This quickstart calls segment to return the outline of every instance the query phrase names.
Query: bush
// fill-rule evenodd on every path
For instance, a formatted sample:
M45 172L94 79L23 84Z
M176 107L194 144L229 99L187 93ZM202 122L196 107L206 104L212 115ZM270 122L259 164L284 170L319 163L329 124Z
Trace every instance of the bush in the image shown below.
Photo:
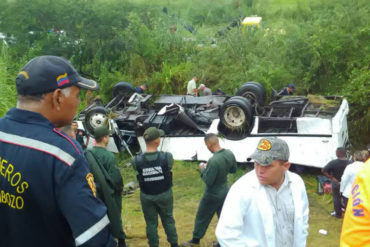
M200 83L204 83L212 89L221 88L232 95L240 85L247 81L258 81L265 85L268 93L271 87L279 89L291 82L296 83L298 93L333 94L342 94L347 96L351 107L349 119L351 139L360 144L366 142L365 136L368 136L369 116L368 96L369 92L368 77L370 58L368 1L327 0L277 1L269 0L197 1L194 8L194 1L158 1L149 3L145 1L121 1L115 0L90 2L66 0L55 1L37 0L30 2L26 0L0 2L0 29L12 42L2 53L0 70L1 76L0 80L1 94L5 97L0 106L3 112L13 104L15 92L13 81L18 69L30 58L42 54L51 54L60 55L69 58L82 75L98 80L101 87L100 95L106 101L110 99L111 87L119 81L128 81L137 86L144 82L150 84L150 93L184 93L187 81L197 74L200 78ZM258 15L263 17L262 27L258 29L249 28L243 32L238 24L232 27L231 22L241 16ZM170 32L170 26L176 26L177 32ZM192 28L198 32L188 32ZM66 34L60 35L62 29Z

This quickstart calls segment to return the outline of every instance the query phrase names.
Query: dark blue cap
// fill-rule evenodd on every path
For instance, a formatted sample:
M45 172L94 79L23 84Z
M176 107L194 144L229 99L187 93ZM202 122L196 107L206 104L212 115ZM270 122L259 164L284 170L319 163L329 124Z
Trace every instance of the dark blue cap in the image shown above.
M58 88L62 89L73 85L82 88L92 90L98 90L99 88L97 82L81 77L68 60L61 57L53 56L40 56L32 59L25 65L16 77L16 86L18 94L23 95L36 95L51 92Z
M294 89L295 90L296 89L294 84L292 83L288 84L288 87Z

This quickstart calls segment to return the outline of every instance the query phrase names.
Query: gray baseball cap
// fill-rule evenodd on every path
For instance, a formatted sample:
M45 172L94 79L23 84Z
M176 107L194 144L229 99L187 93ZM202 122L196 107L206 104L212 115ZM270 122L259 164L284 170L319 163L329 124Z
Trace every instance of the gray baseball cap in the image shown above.
M270 137L268 138L262 138L259 142L255 151L248 159L249 162L252 159L256 162L264 166L268 166L269 165L275 160L279 160L288 161L289 159L289 148L287 144L284 140L274 137Z

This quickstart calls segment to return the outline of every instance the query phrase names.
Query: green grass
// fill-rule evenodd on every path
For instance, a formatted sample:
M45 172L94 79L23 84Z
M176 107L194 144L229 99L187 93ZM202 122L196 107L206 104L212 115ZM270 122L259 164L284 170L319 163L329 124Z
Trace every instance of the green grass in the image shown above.
M192 238L192 234L196 211L203 192L204 186L200 178L197 168L197 163L191 162L180 162L176 161L173 168L173 173L174 213L177 231L179 238L179 243L187 241ZM308 243L307 246L312 247L322 246L329 247L339 246L339 240L342 220L334 218L329 215L333 208L331 195L323 195L321 196L316 193L316 179L317 173L314 172L302 175L305 182L310 204L310 214ZM127 242L132 246L136 247L147 246L145 230L145 223L141 209L138 189L133 194L123 197L123 208L122 215L125 231L127 235ZM215 216L210 225L205 236L201 242L201 247L212 246L212 242L217 240L214 233L217 222L217 217ZM125 184L131 181L136 181L136 174L131 167L121 169ZM160 246L169 246L163 228L159 222L158 232L160 237ZM229 183L232 183L251 168L247 168L246 170L238 169L237 174L229 174ZM322 235L318 233L319 229L324 229L328 231L328 235ZM125 160L119 166L124 168L123 164L129 162Z
M309 233L308 240L308 247L324 246L331 247L335 247L339 246L339 242L342 223L342 220L336 218L329 215L329 213L333 211L333 203L331 194L318 195L316 192L317 181L316 178L317 174L306 174L302 175L303 180L304 179L310 205ZM324 229L328 231L328 235L322 235L317 232L321 229Z

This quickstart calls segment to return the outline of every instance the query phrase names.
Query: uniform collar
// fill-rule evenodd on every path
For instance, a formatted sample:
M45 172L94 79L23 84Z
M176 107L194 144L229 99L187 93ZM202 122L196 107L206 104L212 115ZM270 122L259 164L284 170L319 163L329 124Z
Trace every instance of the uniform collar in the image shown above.
M38 113L21 109L15 107L10 109L7 113L5 117L19 122L23 122L31 124L36 124L48 126L52 128L56 127L46 118L42 115Z
M93 148L98 149L105 149L106 151L106 147L98 146L94 145Z
M214 154L219 153L225 150L223 149L225 148L221 148L221 149L215 152Z

